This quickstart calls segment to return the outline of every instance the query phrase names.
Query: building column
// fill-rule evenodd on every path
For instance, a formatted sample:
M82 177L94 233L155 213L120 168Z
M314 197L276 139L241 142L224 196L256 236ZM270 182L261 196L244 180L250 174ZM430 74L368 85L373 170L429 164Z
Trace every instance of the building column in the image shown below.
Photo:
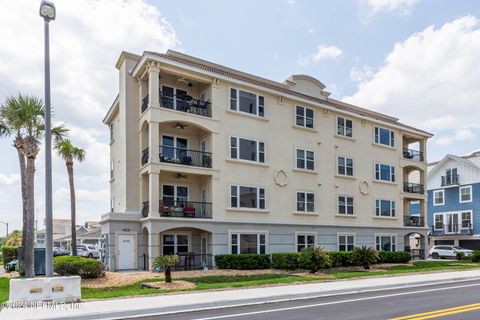
M153 271L153 262L160 254L160 241L159 234L157 233L152 232L148 234L148 263L149 271Z
M156 64L152 63L148 66L149 83L148 81L149 104L149 107L155 108L159 108L160 106L160 102L159 98L160 96L159 75L160 71L158 66Z
M159 128L159 123L157 122L150 122L149 125L148 141L149 151L149 163L154 163L158 164L160 159L159 160L160 146L160 141L159 137L160 133Z
M427 140L423 140L419 142L419 150L423 155L423 161L427 162L427 157L426 150Z
M160 195L160 191L159 172L149 172L148 179L149 177L149 215L150 217L159 215L159 207Z

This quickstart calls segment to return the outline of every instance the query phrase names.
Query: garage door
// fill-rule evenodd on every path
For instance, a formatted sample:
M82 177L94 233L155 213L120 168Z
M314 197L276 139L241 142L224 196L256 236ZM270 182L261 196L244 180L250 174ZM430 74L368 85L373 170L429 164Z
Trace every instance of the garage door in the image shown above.
M476 250L480 250L480 240L460 240L459 243L460 247L467 249Z
M434 243L434 245L454 245L454 240L435 240Z

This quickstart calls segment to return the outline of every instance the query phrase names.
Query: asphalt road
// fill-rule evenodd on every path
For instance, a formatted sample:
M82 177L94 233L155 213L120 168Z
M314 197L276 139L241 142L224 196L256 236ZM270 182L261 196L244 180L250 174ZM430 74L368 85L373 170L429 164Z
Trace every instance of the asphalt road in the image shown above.
M274 320L313 319L339 320L362 319L395 319L399 320L410 319L438 319L447 320L480 319L480 280L471 280L442 284L425 285L398 289L390 289L377 291L318 298L313 298L291 301L244 306L173 314L144 316L135 318L145 320L165 320L169 319L182 320L205 320L224 319L241 320L270 319ZM280 290L280 288L272 288L272 290Z

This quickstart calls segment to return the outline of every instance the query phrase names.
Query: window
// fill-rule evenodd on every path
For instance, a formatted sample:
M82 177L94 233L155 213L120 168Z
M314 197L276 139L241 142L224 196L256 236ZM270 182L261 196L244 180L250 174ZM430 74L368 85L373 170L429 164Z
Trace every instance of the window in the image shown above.
M310 170L314 170L314 152L312 151L300 149L296 149L296 168L299 169Z
M114 139L114 125L112 122L109 127L110 127L110 143L113 143Z
M353 176L353 159L347 157L339 156L337 162L337 171L338 175Z
M376 235L376 250L380 251L389 251L393 252L396 251L396 235Z
M171 136L162 136L162 144L160 147L160 157L162 162L179 162L176 160L185 159L188 155L188 140L184 138L177 137Z
M301 212L314 212L315 210L315 193L311 192L306 192L300 191L296 193L296 211Z
M391 200L376 200L376 216L389 217L395 217L395 201Z
M263 188L254 187L246 186L232 185L230 198L231 198L230 204L232 208L244 208L261 209L265 209L265 189Z
M384 164L375 164L375 179L380 181L384 181L395 182L395 169L393 166Z
M444 190L436 190L434 191L433 192L433 205L436 206L440 205L444 205Z
M377 127L375 127L375 143L392 147L394 147L394 132L388 129Z
M249 234L231 233L231 254L266 254L266 234Z
M338 196L338 214L347 215L353 215L354 213L354 204L353 197L351 196L345 196L341 195L343 196Z
M353 251L355 244L355 234L338 234L338 240L337 238L338 247L338 251Z
M308 128L313 128L314 113L313 109L308 108L300 106L296 106L296 125Z
M472 226L472 216L470 211L466 211L468 212L462 212L461 215L462 225L462 229L470 229Z
M435 230L443 230L444 223L443 220L443 216L442 214L438 214L434 216L436 217L435 218L434 225Z
M114 177L114 162L112 158L112 161L110 163L110 179L113 179Z
M462 203L471 202L472 200L472 186L465 186L459 188L459 202Z
M316 234L306 233L298 233L296 234L297 248L297 252L300 252L306 248L310 247L314 247L316 242Z
M264 97L255 94L240 90L234 89L232 88L230 91L230 109L236 111L247 113L259 116L264 116Z
M162 195L163 205L168 207L169 206L180 206L185 203L188 202L188 187L186 186L174 185L163 185L162 188Z
M265 162L265 146L263 142L236 137L231 137L230 147L231 153L231 159L238 159L263 163Z
M189 251L189 236L185 234L164 234L162 237L162 255L174 255L178 253L185 253Z
M340 117L337 117L337 134L342 136L351 137L352 137L353 133L353 125L352 120Z

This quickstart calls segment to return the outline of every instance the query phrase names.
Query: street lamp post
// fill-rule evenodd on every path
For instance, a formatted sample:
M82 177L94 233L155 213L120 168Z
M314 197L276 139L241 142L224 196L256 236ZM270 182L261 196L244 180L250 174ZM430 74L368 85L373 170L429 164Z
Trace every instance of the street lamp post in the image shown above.
M8 222L6 222L0 221L0 223L1 223L5 224L6 228L6 236L8 236L9 232L8 226L9 226Z
M53 244L52 221L52 184L51 143L51 112L50 89L50 73L49 50L49 22L55 19L55 6L51 1L42 0L40 8L40 15L44 20L45 54L44 61L45 83L45 204L45 240L46 248L45 252L46 274L47 277L53 277Z

